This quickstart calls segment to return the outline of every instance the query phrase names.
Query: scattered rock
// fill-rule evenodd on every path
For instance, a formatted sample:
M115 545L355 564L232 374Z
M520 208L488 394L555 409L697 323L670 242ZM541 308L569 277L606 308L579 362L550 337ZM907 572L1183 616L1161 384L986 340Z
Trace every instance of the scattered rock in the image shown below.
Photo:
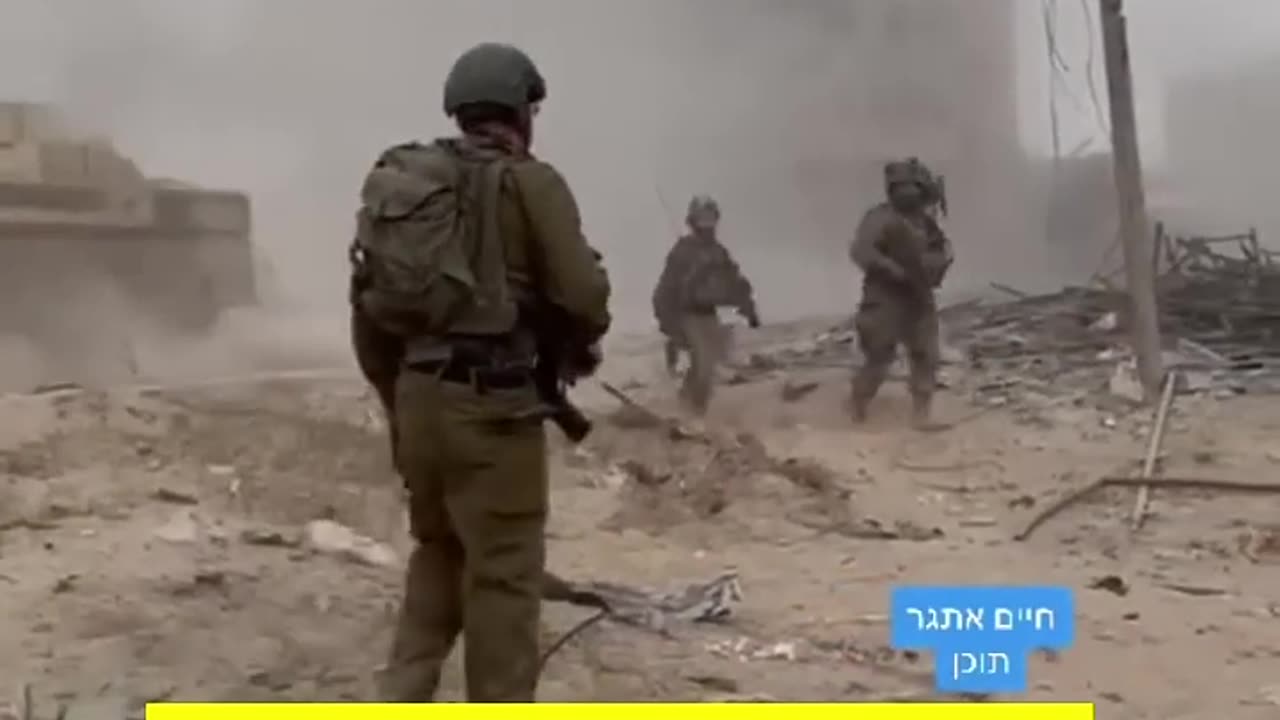
M110 696L94 698L78 699L68 704L61 715L62 720L132 720L132 701L126 698Z
M620 487L628 478L641 485L654 486L663 484L671 479L672 473L657 473L645 464L632 460L626 460L611 469L610 475L619 476L623 478L622 482L612 483L608 485L615 488Z
M198 596L208 591L223 591L227 585L227 577L225 573L215 570L198 572L188 580L174 584L168 591L174 596L186 598Z
M305 529L306 545L316 552L331 555L374 567L394 567L400 563L395 551L386 545L364 536L345 526L331 520L317 520L308 523Z
M177 513L166 523L155 529L154 536L162 541L178 544L189 544L197 542L201 536L201 525L193 513L189 511L182 511Z
M704 688L721 693L730 694L738 693L740 688L739 684L735 679L712 675L691 675L686 677L687 680Z
M266 547L277 547L290 548L297 547L302 543L300 538L286 536L282 531L260 528L251 528L241 531L240 538L245 544Z
M61 594L69 592L75 589L76 584L80 577L75 574L68 574L58 579L54 584L52 591L55 594Z
M1262 704L1280 706L1280 684L1265 686L1259 689L1258 698Z
M777 660L794 661L797 657L797 645L793 642L780 642L769 646L757 649L751 654L751 658L757 660Z
M1201 450L1193 452L1192 457L1193 462L1199 465L1212 465L1218 463L1218 456L1216 452L1209 450Z
M151 498L159 502L182 505L194 505L198 504L197 498L192 494L182 492L168 488L158 488L151 494Z
M810 394L821 386L816 382L811 382L797 383L789 381L784 383L781 389L781 398L783 402L788 403L797 402Z
M1144 396L1144 392L1140 381L1137 376L1136 364L1133 360L1128 360L1117 365L1108 383L1108 390L1114 396L1133 403L1142 403Z
M1240 537L1238 545L1240 553L1253 563L1272 562L1280 561L1280 527L1274 526L1267 527L1252 527Z
M1087 586L1091 589L1103 590L1119 596L1123 596L1127 595L1129 591L1129 587L1122 577L1114 575L1108 575L1095 579Z

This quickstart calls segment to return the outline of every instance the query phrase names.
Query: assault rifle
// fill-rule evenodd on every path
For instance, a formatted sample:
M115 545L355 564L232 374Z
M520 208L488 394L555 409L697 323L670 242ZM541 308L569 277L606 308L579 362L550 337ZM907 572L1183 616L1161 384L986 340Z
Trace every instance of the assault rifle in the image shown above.
M592 423L579 408L574 405L567 395L567 389L577 379L572 368L584 363L570 356L571 352L587 353L586 349L574 350L553 337L545 338L539 337L534 379L537 392L546 409L547 418L556 424L570 441L576 444L586 438L592 430Z
M534 381L546 417L556 424L571 442L578 443L587 437L592 429L592 423L585 415L567 396L567 389L579 379L593 372L598 362L590 346L574 340L568 330L574 324L563 312L545 303L539 310L533 325L536 335L536 365L534 369Z

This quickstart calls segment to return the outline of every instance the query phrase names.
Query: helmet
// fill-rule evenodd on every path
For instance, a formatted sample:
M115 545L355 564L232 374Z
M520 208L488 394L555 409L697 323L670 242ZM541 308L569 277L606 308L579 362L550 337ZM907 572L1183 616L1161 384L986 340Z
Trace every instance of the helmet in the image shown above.
M686 215L686 220L691 221L696 218L708 214L713 215L717 220L720 215L720 210L718 204L715 199L708 195L695 195L690 201Z
M915 157L904 160L889 162L884 167L884 180L886 189L900 183L913 183L919 185L923 191L932 186L932 176L926 167Z
M514 109L542 101L546 96L546 83L531 58L521 50L511 45L495 43L482 43L464 52L454 63L445 81L443 96L443 108L446 115L453 116L461 106L479 103L489 103Z

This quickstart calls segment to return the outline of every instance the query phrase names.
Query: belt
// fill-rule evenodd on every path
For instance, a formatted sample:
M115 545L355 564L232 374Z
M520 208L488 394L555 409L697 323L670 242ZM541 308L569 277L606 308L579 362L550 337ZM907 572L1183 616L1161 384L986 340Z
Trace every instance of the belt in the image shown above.
M498 368L469 366L450 360L414 363L410 366L413 370L424 373L434 375L443 381L474 386L480 393L490 389L500 390L519 389L532 383L533 375L531 367L518 367Z

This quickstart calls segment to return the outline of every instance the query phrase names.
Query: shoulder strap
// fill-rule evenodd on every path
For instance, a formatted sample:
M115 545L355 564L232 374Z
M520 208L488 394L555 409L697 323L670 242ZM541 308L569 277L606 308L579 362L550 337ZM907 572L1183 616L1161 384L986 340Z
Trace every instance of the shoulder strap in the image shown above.
M473 257L481 303L500 306L510 301L505 247L500 233L500 200L502 182L510 167L505 159L494 159L484 163L476 172L480 180L477 195L478 222L475 228L477 242Z
M535 287L542 288L546 272L543 266L544 258L541 247L528 247L525 254L529 265L527 269ZM527 227L532 228L528 209L518 177L514 176L512 184L515 201ZM526 236L531 245L537 245L538 239L531 230Z

